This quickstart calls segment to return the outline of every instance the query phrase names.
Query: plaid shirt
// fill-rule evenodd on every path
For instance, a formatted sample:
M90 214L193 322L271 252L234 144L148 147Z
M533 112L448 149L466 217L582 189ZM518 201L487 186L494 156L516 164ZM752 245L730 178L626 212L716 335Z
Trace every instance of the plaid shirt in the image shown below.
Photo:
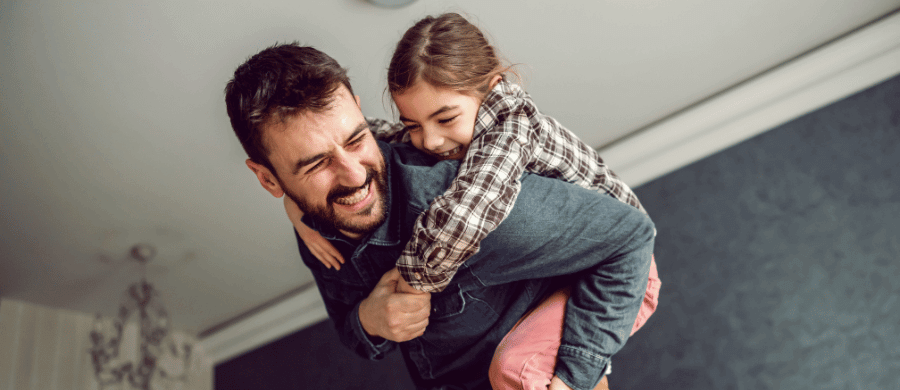
M516 84L500 81L486 97L481 106L476 120L473 139L461 164L456 178L446 192L433 200L429 209L416 220L412 236L397 262L397 267L406 281L415 288L428 292L437 292L445 288L463 262L478 251L480 242L504 220L513 207L520 188L519 178L526 171L548 177L561 179L614 197L645 212L633 191L609 169L594 149L584 143L554 119L540 113L529 95ZM409 137L402 124L392 124L384 121L370 120L370 127L379 139L389 142L409 142Z
M395 123L380 119L366 117L370 129L373 133L374 137L379 140L390 143L410 143L410 138L405 126L403 123Z

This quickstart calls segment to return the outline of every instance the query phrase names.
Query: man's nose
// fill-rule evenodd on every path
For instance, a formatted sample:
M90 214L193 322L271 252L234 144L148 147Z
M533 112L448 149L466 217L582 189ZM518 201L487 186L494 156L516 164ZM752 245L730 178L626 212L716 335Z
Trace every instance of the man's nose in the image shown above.
M366 168L362 163L361 159L358 157L348 153L343 153L337 157L338 159L339 179L339 183L344 186L349 187L357 187L361 186L365 183L367 175Z

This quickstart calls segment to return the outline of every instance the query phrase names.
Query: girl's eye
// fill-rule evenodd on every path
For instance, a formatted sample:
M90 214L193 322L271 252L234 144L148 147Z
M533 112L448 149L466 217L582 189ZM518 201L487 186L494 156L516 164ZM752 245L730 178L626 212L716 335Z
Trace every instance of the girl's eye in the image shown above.
M403 130L411 133L421 130L421 127L417 125L405 125L407 126Z
M453 117L445 119L441 119L440 118L439 123L444 124L450 123L451 122L459 116L453 116Z

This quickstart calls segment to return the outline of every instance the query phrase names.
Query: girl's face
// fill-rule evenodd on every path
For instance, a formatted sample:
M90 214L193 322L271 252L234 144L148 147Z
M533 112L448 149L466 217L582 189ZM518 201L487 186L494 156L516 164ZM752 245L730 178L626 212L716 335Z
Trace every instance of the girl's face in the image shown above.
M401 94L394 94L393 99L400 112L400 120L406 125L412 142L415 147L440 159L463 159L473 136L475 119L481 103L480 99L446 88L435 87L425 82L419 81Z

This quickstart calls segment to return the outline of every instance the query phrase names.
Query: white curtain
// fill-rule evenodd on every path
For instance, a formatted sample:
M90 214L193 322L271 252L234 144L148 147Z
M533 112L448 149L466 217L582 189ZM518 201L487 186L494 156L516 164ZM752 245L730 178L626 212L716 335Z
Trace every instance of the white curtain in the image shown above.
M99 390L93 375L93 369L88 352L91 346L88 334L93 326L94 319L93 315L45 307L3 298L0 302L0 390ZM173 338L193 340L193 356L189 381L183 386L182 390L212 390L212 369L199 344L189 336L174 331ZM122 345L135 345L130 348L123 348L123 356L130 356L136 354L137 346L133 341L136 336L136 327L128 325Z

